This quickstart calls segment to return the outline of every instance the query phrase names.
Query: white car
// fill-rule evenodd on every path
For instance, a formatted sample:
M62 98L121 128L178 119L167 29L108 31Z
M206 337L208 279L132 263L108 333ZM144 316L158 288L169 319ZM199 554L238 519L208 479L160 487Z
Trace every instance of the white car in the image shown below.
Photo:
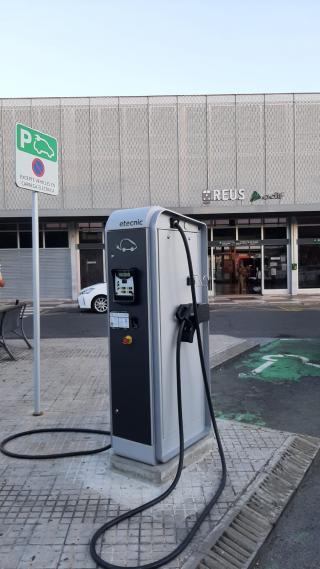
M108 308L107 291L107 283L99 283L88 287L81 290L78 297L78 305L81 310L92 310L98 313L106 313Z

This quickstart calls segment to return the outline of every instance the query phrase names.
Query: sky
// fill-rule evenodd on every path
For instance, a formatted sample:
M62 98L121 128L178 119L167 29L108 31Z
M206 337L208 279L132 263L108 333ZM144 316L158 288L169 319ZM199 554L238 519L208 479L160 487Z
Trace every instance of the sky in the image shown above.
M66 0L0 0L0 98L21 97L125 96L273 92L299 92L320 91L320 0Z

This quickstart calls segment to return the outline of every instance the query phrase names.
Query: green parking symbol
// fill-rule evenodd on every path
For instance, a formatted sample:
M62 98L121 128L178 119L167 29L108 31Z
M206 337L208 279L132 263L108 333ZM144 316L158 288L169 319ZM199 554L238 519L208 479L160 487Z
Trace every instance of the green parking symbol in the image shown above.
M40 158L44 158L53 162L57 162L57 140L51 136L40 132L24 125L18 123L16 126L17 130L16 135L17 133L16 139L17 149Z
M320 341L311 339L291 340L283 339L274 341L251 353L236 367L239 369L239 378L244 379L258 379L264 381L276 382L287 381L298 381L304 377L320 377Z

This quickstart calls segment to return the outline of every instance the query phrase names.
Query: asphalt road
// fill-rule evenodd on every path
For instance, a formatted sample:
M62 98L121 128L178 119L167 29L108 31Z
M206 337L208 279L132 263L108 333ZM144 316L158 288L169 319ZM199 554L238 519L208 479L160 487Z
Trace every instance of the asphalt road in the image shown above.
M278 307L265 305L261 307L255 307L236 305L236 306L225 308L218 307L211 311L210 329L212 333L225 334L243 338L261 337L274 338L284 337L289 338L320 337L320 306L307 308L297 305L282 305Z
M290 338L301 337L320 337L320 310L315 308L301 309L296 306L275 308L266 306L262 307L235 306L225 308L214 308L210 313L210 333L225 334L244 338L257 337L286 337ZM41 315L41 337L46 338L85 337L104 337L107 332L105 315L89 313L80 313L76 307L71 306L66 308L54 308ZM25 320L25 329L28 336L32 338L32 317L28 316Z
M255 565L255 569L320 569L320 517L319 513L320 495L320 454L316 459L294 497L287 507L269 538L264 545Z
M240 357L213 371L211 379L214 395L215 407L219 416L262 425L272 428L316 436L320 436L319 402L320 398L320 369L308 366L300 359L302 351L310 362L313 353L312 363L320 364L320 340L309 341L273 342L264 346L263 351L259 350ZM319 455L305 479L285 511L263 548L255 565L255 569L320 569L320 517L319 513L320 495L320 457ZM281 344L285 345L281 351L292 354L286 359L274 360L270 367L257 374L257 367L268 362L262 355L275 353ZM299 316L292 331L300 337ZM282 318L279 313L279 330L282 334ZM294 355L294 344L298 347ZM308 333L310 337L311 325Z

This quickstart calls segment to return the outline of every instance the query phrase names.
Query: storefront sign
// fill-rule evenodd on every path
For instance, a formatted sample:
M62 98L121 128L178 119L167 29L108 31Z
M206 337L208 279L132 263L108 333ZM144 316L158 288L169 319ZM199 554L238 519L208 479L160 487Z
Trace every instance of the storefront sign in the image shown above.
M271 200L275 199L280 200L284 197L284 193L282 192L275 192L272 194L266 194L261 196L257 191L253 191L250 198L250 203L252 203L256 201L261 199L264 200Z
M212 202L219 201L241 201L245 199L245 189L215 189L213 190L203 190L202 195L202 200L204 204L208 204ZM264 194L262 195L256 191L252 191L250 198L250 203L260 200L281 200L284 196L284 192L275 192L271 194Z
M290 243L289 239L265 239L263 240L259 239L253 240L247 239L249 240L213 240L208 242L208 247L232 247L239 246L243 247L248 246L257 246L261 245L272 246L287 245ZM319 244L320 246L320 239Z
M253 246L261 245L262 241L263 240L213 240L215 241L210 241L208 245L210 246L217 247L224 246L222 247L238 246L242 246L240 247L252 245Z
M204 204L207 204L213 201L240 201L245 199L245 189L215 189L213 190L204 190L202 193L202 199Z

